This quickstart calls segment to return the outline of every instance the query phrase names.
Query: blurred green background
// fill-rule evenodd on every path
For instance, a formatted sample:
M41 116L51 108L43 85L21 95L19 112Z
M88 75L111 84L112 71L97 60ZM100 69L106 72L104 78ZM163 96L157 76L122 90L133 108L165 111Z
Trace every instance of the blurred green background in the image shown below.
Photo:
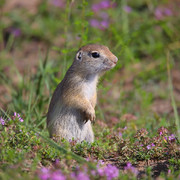
M16 111L24 115L27 123L31 122L45 129L45 117L50 99L53 91L64 75L74 58L76 51L83 45L90 43L97 43L106 45L119 59L117 66L101 78L99 86L97 113L97 119L104 120L111 126L114 118L115 124L121 120L121 124L127 125L128 118L132 119L131 114L136 119L132 124L134 129L140 128L145 126L149 129L156 128L163 125L177 127L178 123L177 116L180 111L180 64L179 60L180 56L179 50L180 46L180 15L179 10L180 4L178 0L171 1L165 0L158 1L142 0L133 1L129 0L113 1L95 1L35 0L31 1L13 0L1 1L0 28L0 104L3 109L11 112Z

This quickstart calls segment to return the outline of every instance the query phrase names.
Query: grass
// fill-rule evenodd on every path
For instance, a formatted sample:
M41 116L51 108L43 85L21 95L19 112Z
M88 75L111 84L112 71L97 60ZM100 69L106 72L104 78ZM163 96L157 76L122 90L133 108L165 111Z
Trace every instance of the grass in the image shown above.
M180 160L179 145L180 128L179 124L180 90L179 85L180 81L179 44L180 37L179 32L179 25L180 15L178 11L179 1L127 1L112 1L110 5L103 6L103 0L97 10L91 7L97 8L95 1L68 1L63 4L52 4L56 1L43 1L38 4L20 4L21 8L8 9L12 5L8 2L3 1L0 6L3 10L0 15L0 96L1 100L0 125L0 179L55 179L55 177L67 179L118 179L118 175L122 179L152 179L158 177L164 179L178 179L180 174ZM50 140L46 127L46 113L53 92L57 85L63 78L68 68L71 64L79 47L89 43L97 43L107 45L110 49L119 59L117 66L112 70L108 72L100 79L98 87L98 103L96 107L96 121L94 125L95 141L91 145L85 142L78 144L73 140L69 143L64 140L58 142ZM103 23L101 26L91 23L95 20Z

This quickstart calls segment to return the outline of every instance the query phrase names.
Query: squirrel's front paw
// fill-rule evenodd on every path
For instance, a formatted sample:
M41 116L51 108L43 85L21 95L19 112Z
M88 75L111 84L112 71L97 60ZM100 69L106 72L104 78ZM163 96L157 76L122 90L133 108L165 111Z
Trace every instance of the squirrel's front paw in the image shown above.
M95 120L95 111L92 107L92 109L89 109L85 111L85 123L89 120L92 122L96 121Z

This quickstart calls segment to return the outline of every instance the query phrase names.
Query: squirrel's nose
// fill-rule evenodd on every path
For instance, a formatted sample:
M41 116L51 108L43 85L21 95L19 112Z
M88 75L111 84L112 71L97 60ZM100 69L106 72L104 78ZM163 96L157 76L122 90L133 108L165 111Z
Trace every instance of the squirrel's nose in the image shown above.
M113 60L114 63L116 64L118 60L118 59L115 55L115 58Z

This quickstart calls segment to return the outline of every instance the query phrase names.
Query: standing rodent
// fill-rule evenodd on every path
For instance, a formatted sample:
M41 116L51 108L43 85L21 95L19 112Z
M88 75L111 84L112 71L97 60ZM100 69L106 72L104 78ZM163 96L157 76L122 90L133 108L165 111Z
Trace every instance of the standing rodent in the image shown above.
M91 122L95 120L95 112L96 98L97 96L96 87L98 80L99 75L103 72L108 70L114 67L118 60L116 56L105 46L96 44L89 44L79 49L73 62L71 66L68 70L64 78L61 82L57 87L52 97L49 108L47 116L47 126L51 137L62 138L69 140L73 138L78 142L80 142L84 140L90 143L94 141L94 134L92 129Z

